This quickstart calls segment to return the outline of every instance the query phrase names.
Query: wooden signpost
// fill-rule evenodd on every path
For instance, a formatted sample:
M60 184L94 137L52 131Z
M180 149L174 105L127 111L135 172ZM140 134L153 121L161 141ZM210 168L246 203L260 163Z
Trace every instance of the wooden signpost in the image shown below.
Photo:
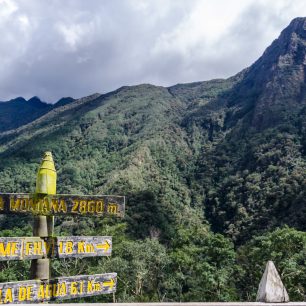
M50 274L50 258L66 258L73 257L78 258L98 256L110 256L112 249L112 238L108 236L81 236L53 237L54 215L109 216L123 217L125 208L125 197L121 196L99 195L94 196L82 195L64 195L56 194L56 173L51 152L46 152L38 172L36 184L36 193L30 194L0 193L0 214L34 214L33 237L6 237L0 238L0 261L9 260L31 260L31 277L35 280L16 282L0 283L0 304L17 303L34 303L111 293L116 291L117 273L63 277L51 279Z
M46 216L61 215L75 215L98 216L112 215L120 217L124 217L124 197L120 196L107 196L103 195L101 196L71 195L46 195L28 194L0 193L0 213L9 214L10 213L42 215Z
M79 237L72 236L70 237L53 237L44 239L39 237L8 237L0 238L0 261L11 260L28 260L44 258L59 258L78 257L76 258L99 256L110 256L112 248L112 238L108 236L104 237L98 236L99 237L77 236Z
M117 273L110 273L106 274L86 275L67 277L62 277L49 280L35 280L16 282L0 283L0 304L15 303L13 304L24 303L34 303L75 298L80 297L92 296L102 294L112 293L116 291Z

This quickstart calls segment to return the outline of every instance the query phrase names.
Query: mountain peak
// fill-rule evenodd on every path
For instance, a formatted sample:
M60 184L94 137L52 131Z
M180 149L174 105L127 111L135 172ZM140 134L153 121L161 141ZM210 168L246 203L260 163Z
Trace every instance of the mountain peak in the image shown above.
M240 105L242 109L242 115L252 110L252 118L253 126L259 129L263 129L272 125L283 122L289 108L298 111L300 106L305 104L306 90L305 84L306 60L306 18L296 18L283 30L278 38L267 48L263 54L254 64L249 67L241 81L236 86L228 104L231 105Z
M50 106L45 102L41 101L39 97L35 96L34 96L28 100L27 103L33 107L37 108L38 109L42 109L47 108Z
M303 55L305 55L306 43L306 18L300 17L292 20L288 26L283 30L278 38L267 48L263 54L252 66L254 66L257 64L263 65L270 64L282 64L282 59L286 59L285 58L287 54L287 64L304 64L305 59ZM291 61L288 60L290 56Z
M306 23L306 17L298 17L294 19L293 19L288 26L288 27L283 30L283 32L285 31L289 31L297 33L305 37Z
M278 39L274 41L271 47L275 47L275 44L282 55L287 54L294 55L300 51L305 51L306 41L306 18L299 17L292 20L290 24L282 31ZM299 63L303 63L305 59L300 56L294 59L299 60Z
M27 101L27 102L31 102L30 103L34 102L38 103L36 102L42 102L39 97L35 96L34 96Z
M55 107L59 107L73 102L74 100L75 102L75 99L71 97L64 97L60 99L54 104Z
M17 103L25 103L27 102L24 98L20 96L21 97L17 97L9 100L10 101L4 101L0 103L8 103L12 104Z

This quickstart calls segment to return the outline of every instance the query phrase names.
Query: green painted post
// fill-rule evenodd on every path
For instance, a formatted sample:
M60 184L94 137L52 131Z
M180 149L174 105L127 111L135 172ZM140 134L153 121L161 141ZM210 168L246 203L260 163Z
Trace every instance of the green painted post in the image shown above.
M51 152L45 152L43 159L38 171L36 183L36 194L55 195L56 193L56 178L57 176ZM49 237L53 236L54 222L54 216L34 216L33 233L33 237ZM37 259L31 261L31 278L34 279L42 279L40 280L50 279L50 259Z

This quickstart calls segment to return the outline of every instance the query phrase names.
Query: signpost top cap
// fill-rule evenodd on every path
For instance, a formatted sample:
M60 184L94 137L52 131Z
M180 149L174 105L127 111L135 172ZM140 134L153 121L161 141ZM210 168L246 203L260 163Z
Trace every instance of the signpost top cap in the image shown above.
M45 152L45 153L38 171L36 182L36 193L54 195L56 194L56 178L57 176L54 163L51 152Z
M53 159L52 154L52 153L48 151L49 152L45 152L40 167L40 169L47 169L55 172L56 171L55 168Z

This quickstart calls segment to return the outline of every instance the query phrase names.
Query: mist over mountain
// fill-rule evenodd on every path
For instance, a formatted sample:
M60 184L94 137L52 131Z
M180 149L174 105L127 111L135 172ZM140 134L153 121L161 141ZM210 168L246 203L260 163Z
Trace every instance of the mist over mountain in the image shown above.
M292 299L305 300L305 274L306 222L306 92L305 88L306 68L306 18L295 18L255 63L231 78L176 85L168 88L146 84L135 86L125 86L106 94L96 94L76 100L66 98L51 106L35 98L26 101L20 98L0 104L0 192L30 192L34 190L37 166L44 151L52 151L58 171L58 193L111 194L127 195L127 216L124 222L80 219L75 222L61 217L56 224L56 232L76 235L111 234L121 242L108 263L95 259L88 260L88 267L81 267L87 273L108 271L114 263L124 282L119 283L118 301L159 301L163 295L166 301L222 301L254 299L261 275L257 268L269 260L274 260ZM16 224L4 216L0 221L2 228L14 230ZM23 233L29 233L28 218L18 218ZM62 271L66 267L54 262L54 271ZM143 286L134 288L137 278ZM139 280L141 272L148 277Z

